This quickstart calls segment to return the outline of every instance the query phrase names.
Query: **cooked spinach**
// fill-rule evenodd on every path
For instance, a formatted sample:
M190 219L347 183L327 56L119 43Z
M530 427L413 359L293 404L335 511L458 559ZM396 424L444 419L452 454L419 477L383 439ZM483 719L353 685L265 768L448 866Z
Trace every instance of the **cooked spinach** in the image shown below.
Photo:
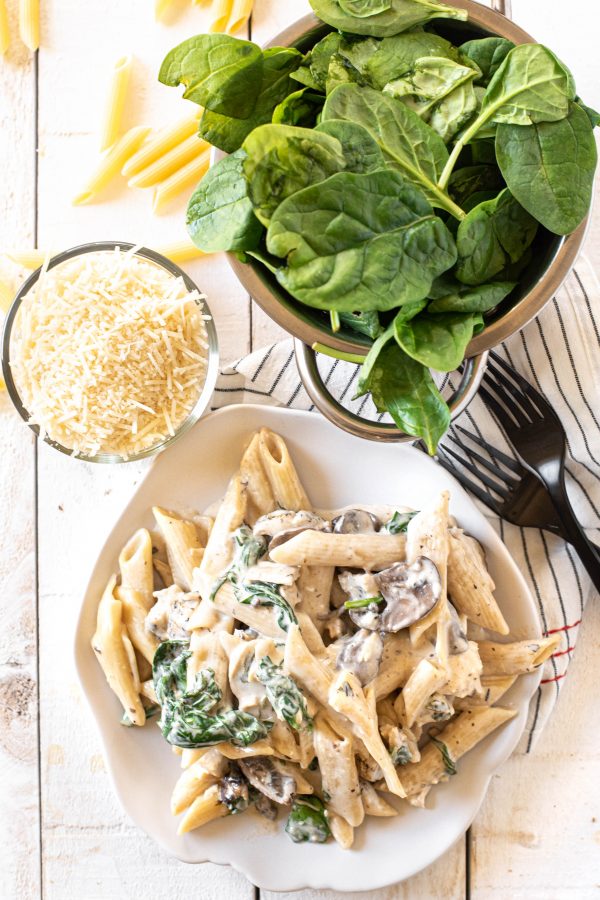
M415 26L423 24L434 18L450 18L464 20L468 17L466 11L438 3L433 0L363 0L360 4L358 0L319 0L310 0L312 8L318 17L334 28L344 32L379 37L384 37L397 34ZM368 9L369 3L373 3L373 12ZM362 10L359 14L354 9Z
M450 753L446 744L442 741L430 735L430 738L432 742L438 749L442 757L446 773L451 776L457 773L455 762Z
M313 795L301 795L294 798L291 811L285 826L285 831L295 843L303 842L322 843L328 840L331 835L324 804L319 798Z
M499 125L496 141L498 163L511 193L534 218L551 231L560 235L569 234L579 225L588 212L591 202L597 158L597 150L592 125L586 112L577 103L570 103L568 115L559 121L527 125Z
M384 526L385 531L390 534L397 534L406 533L409 523L419 512L415 510L416 511L402 512L396 511Z
M451 266L456 258L454 240L442 220L436 216L420 191L394 170L386 169L364 174L339 173L288 198L276 210L267 233L268 251L287 260L287 266L277 271L277 279L292 295L306 304L320 309L350 312L358 308L365 310L385 310L425 297L434 278Z
M243 150L239 150L221 160L209 169L189 201L186 220L188 232L194 244L206 253L228 250L243 251L257 248L263 229L253 210L243 169L243 163L246 155Z
M256 675L259 681L265 686L267 697L278 717L286 721L289 726L295 730L302 730L311 729L313 722L308 712L305 699L294 680L283 673L283 666L273 663L269 656L261 658L257 668Z
M292 607L281 595L279 585L258 581L236 586L236 597L239 602L245 605L272 607L276 610L276 618L279 626L283 631L287 632L292 624L297 624L297 618Z
M263 53L256 44L221 34L204 34L188 39L169 52L162 64L159 74L159 82L169 86L184 85L186 89L183 97L222 115L243 118L250 116L254 110L259 93L263 71Z
M382 596L371 596L373 597L368 597L344 601L344 609L360 609L368 607L372 604L378 604L385 601Z
M245 747L266 736L272 726L240 710L217 708L222 698L221 691L215 681L214 672L207 668L197 674L191 688L187 687L187 662L191 655L187 642L177 641L167 641L159 645L153 661L153 682L158 701L161 707L161 716L158 724L166 740L173 745L185 748L195 748L217 744L227 740L235 745Z

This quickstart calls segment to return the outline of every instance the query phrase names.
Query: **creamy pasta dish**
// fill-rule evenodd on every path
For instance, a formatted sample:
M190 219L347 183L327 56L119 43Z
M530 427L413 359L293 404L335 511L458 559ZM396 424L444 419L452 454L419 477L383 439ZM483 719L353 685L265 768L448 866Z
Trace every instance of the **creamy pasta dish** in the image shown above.
M450 516L447 491L421 510L360 504L335 511L319 509L319 498L307 496L282 438L264 428L252 437L222 501L206 515L186 517L156 506L157 533L140 528L119 554L119 576L112 576L100 601L92 645L110 686L124 708L124 725L158 727L181 761L182 771L173 789L171 807L181 835L220 817L240 814L251 807L270 820L285 810L285 830L293 841L323 842L332 837L346 849L366 816L398 816L401 801L423 807L430 787L455 775L459 759L515 713L498 703L518 677L540 666L556 650L557 636L510 642L508 626L497 603L481 546Z

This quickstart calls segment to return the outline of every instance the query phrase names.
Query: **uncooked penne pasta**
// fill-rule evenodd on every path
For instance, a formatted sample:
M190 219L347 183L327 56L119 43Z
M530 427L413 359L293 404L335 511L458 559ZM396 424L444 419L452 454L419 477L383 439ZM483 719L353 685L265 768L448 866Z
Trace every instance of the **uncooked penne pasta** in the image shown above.
M100 150L104 151L114 145L122 130L122 123L128 88L131 75L132 63L132 56L128 55L118 59L113 68L100 133Z
M0 0L0 55L4 55L8 50L10 43L10 36L6 4L5 0Z
M461 757L502 724L514 717L517 711L495 707L478 707L461 713L453 720L437 735L436 742L431 742L423 748L419 762L405 766L403 770L403 781L409 801L414 805L423 806L425 798L431 786L447 778L451 774L449 768ZM448 757L444 757L444 747Z
M168 244L160 245L156 248L157 252L173 262L178 263L189 261L196 258L200 258L206 255L200 249L195 246L191 240L182 239L182 240Z
M96 170L80 193L73 200L73 205L82 205L94 202L111 181L120 173L124 164L139 148L150 132L150 128L143 126L137 126L125 133L102 158Z
M204 552L197 528L194 523L160 507L153 507L153 514L166 544L169 563L176 583L186 591L192 590L194 569L200 566Z
M19 13L19 31L22 42L32 51L36 51L39 47L40 37L40 17L39 0L19 0L18 15Z
M49 251L40 249L32 249L30 250L19 250L7 251L6 255L14 262L24 268L33 270L42 266L46 261L50 259L52 255Z
M494 583L486 567L482 552L476 541L457 528L451 528L449 533L448 592L456 609L471 621L480 626L504 635L509 634L509 628L493 595Z
M233 3L227 31L230 34L234 34L246 26L252 12L254 0L233 0Z
M176 123L163 129L154 137L149 138L140 149L125 162L122 168L122 175L128 179L150 166L158 160L192 136L198 132L198 121L201 110L197 109L194 113L185 117Z
M153 187L178 171L185 165L197 157L199 153L207 150L208 144L194 134L158 158L145 168L139 171L128 180L128 186L134 188L146 188Z
M380 533L374 534L344 534L328 533L306 530L286 541L270 551L270 558L274 561L291 565L317 565L366 568L382 568L403 560L405 555L405 536L401 534L393 535Z
M549 659L560 644L561 636L557 634L545 638L525 640L512 643L498 643L484 640L478 642L480 656L483 664L483 672L485 676L496 675L518 675L532 672Z
M143 601L147 612L154 603L153 592L153 562L152 539L147 529L141 528L133 535L123 548L119 556L119 565L121 576L121 583L123 587L132 589L142 595Z
M210 161L210 151L205 150L155 187L153 202L153 212L158 215L164 213L173 200L179 196L182 192L196 186L208 169Z
M92 647L103 670L109 685L120 701L127 716L134 725L143 726L145 722L145 712L139 696L139 677L134 657L129 653L123 639L122 604L115 595L116 577L111 576L99 603L96 630L92 639Z
M218 818L229 815L229 810L225 804L221 803L219 796L219 789L218 785L213 785L193 801L184 816L180 822L178 829L178 834L182 835L205 824Z
M213 8L213 16L208 31L212 33L220 33L225 32L231 15L233 0L215 0Z

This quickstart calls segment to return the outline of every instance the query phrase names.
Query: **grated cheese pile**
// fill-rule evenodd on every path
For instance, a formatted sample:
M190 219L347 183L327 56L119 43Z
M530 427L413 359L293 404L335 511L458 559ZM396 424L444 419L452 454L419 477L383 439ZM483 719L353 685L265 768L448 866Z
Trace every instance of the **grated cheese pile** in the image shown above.
M175 433L194 408L207 375L208 341L200 293L188 291L184 282L151 261L118 249L80 255L43 273L21 305L13 333L11 348L11 367L16 385L31 422L38 425L41 433L79 455L113 454L126 458L158 444Z

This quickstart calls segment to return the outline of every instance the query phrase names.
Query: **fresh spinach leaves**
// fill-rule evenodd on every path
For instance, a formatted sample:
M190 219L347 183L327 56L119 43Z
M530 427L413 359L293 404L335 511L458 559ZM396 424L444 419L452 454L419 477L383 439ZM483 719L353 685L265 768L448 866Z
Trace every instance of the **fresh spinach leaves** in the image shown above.
M344 32L379 37L384 37L397 34L415 26L423 24L434 18L448 18L464 20L468 17L466 11L429 0L373 0L310 0L312 8L318 17L334 28ZM369 4L373 4L373 11L369 10ZM360 13L354 12L360 8Z

